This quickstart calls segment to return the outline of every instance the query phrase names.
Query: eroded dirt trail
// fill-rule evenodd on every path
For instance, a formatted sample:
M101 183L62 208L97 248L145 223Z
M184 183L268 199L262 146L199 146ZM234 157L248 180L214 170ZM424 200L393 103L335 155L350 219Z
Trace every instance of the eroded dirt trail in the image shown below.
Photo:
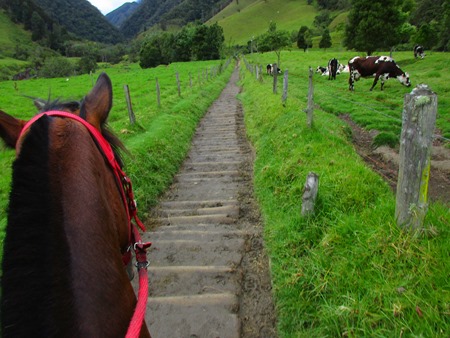
M253 154L245 136L242 108L236 98L239 91L237 86L238 74L237 68L221 95L210 108L198 127L189 153L172 186L156 208L152 210L151 231L144 233L144 239L154 242L148 255L150 261L149 274L150 297L146 315L146 320L153 338L201 338L276 337L275 330L276 320L271 291L271 285L268 260L264 250L260 215L252 194L252 176Z

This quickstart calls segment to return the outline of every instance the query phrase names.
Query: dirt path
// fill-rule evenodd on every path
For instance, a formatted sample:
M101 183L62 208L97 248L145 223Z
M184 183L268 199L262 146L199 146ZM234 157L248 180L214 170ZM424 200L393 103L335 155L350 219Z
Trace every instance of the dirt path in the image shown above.
M242 108L236 99L239 89L236 84L238 77L237 68L221 95L210 108L198 127L189 153L171 188L152 212L151 230L144 234L144 239L154 242L148 256L150 261L149 274L150 294L146 317L153 338L202 338L275 337L276 316L272 301L268 259L264 249L259 211L252 195L252 176L253 154L245 136Z

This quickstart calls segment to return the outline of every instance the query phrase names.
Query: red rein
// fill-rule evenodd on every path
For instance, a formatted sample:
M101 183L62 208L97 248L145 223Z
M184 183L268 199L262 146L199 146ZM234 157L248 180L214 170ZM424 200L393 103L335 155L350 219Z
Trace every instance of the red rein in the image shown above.
M86 127L104 155L109 165L113 171L127 212L129 224L129 238L130 248L134 248L136 259L136 264L139 275L139 282L138 301L125 338L130 338L139 337L144 320L148 295L148 276L147 271L148 263L146 255L146 249L152 244L149 242L143 244L137 226L143 231L145 231L145 227L137 215L137 209L133 193L131 181L126 175L116 160L114 153L111 146L103 136L100 131L79 116L71 113L60 111L49 111L37 115L27 122L21 132L21 136L33 123L44 115L69 118L78 121ZM131 259L131 252L129 251L123 256L124 264L128 264ZM132 222L134 218L135 224Z

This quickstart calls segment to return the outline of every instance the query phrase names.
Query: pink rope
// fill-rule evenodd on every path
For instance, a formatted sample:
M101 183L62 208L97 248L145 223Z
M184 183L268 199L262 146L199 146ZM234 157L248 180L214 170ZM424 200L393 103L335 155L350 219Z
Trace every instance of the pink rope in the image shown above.
M141 268L139 271L139 281L138 302L136 308L126 335L126 338L132 338L139 337L143 323L146 310L146 305L148 297L148 280L147 269Z

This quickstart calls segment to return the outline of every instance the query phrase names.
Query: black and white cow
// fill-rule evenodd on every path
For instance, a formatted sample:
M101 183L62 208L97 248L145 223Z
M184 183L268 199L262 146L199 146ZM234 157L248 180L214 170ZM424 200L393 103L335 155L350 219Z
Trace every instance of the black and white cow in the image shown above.
M419 45L415 45L414 48L414 57L417 58L420 56L422 60L425 56L424 50L423 46Z
M338 69L339 61L335 58L331 59L330 59L328 63L328 80L335 80Z
M273 75L274 71L274 66L277 64L269 64L266 66L267 74L272 75ZM281 69L277 67L277 73L280 74L282 73L282 70Z
M380 78L381 82L381 90L383 90L384 82L386 80L393 77L397 78L402 84L408 87L412 85L411 84L408 73L403 72L391 57L385 56L368 56L364 58L358 56L351 59L348 63L350 72L349 83L349 90L354 90L354 82L359 80L360 77L375 77L374 81L370 89L371 92Z
M349 73L349 67L348 65L340 64L339 64L337 73L339 74L344 73Z

